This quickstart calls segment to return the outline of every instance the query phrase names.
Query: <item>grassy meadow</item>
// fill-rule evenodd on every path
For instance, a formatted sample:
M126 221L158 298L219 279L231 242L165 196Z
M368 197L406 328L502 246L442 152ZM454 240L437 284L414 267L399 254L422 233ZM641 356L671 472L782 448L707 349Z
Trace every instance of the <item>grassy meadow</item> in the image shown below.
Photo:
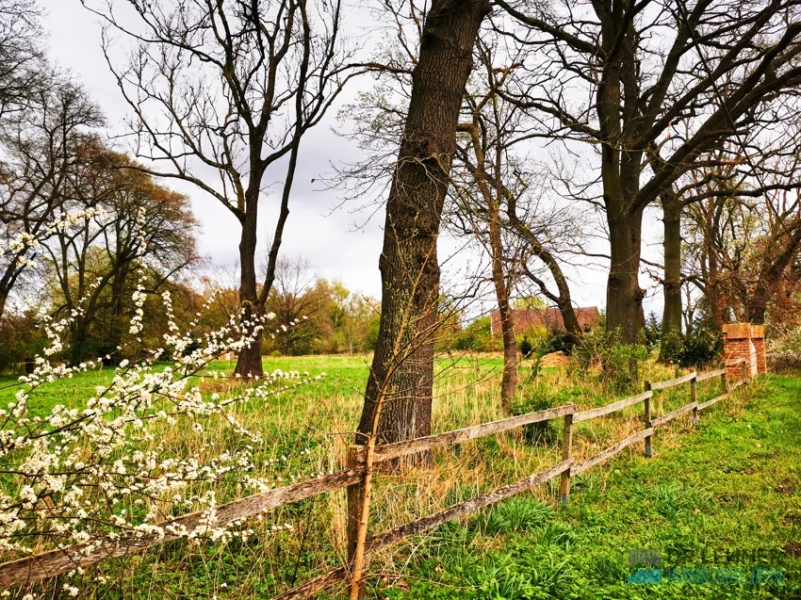
M446 525L432 533L380 553L372 560L370 598L472 598L476 599L742 597L786 597L789 590L801 591L795 547L801 554L800 451L797 442L801 427L801 378L774 377L754 385L704 414L698 430L684 416L655 435L653 460L640 457L641 444L574 480L570 504L555 504L557 480L460 523ZM345 493L340 491L284 507L266 516L258 536L225 544L176 542L95 567L108 581L94 598L267 598L343 562L345 555ZM326 378L266 399L236 406L233 413L246 428L263 433L263 473L276 486L340 468L358 420L370 356L266 357L265 370L299 370ZM404 473L382 473L377 477L371 521L373 533L396 526L545 468L559 462L560 419L541 432L536 442L524 430L484 438L435 452L433 466ZM659 549L670 566L709 566L705 553L737 548L792 552L781 554L788 562L783 585L721 586L665 582L650 585L629 583L628 550ZM502 418L497 394L502 364L501 357L464 355L438 358L433 427L438 432ZM586 410L642 390L641 382L618 392L601 384L598 372L583 373L573 368L545 368L534 378L530 363L521 364L518 413L574 402ZM639 405L607 417L579 424L574 429L574 456L581 461L641 428ZM222 424L211 418L200 433L179 425L159 432L157 439L167 452L209 458L238 442ZM57 403L78 407L114 374L107 368L41 387L30 405L44 415ZM689 402L689 385L655 394L654 417ZM192 382L208 395L242 383L201 377ZM672 378L676 372L650 362L643 366L641 378L657 380ZM242 495L236 481L225 481L217 491L222 503ZM720 394L718 378L699 384L699 401ZM0 379L0 401L9 401L17 387L14 377ZM217 361L208 369L229 372L234 364ZM59 581L47 588L57 598ZM272 531L273 526L286 524L292 528Z

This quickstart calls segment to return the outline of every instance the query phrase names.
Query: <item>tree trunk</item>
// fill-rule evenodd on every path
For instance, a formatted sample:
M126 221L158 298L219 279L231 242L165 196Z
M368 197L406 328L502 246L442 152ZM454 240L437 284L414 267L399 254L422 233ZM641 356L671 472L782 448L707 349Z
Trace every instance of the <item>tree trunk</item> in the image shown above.
M682 204L680 198L671 191L666 191L661 197L663 210L664 246L664 303L662 323L660 359L665 362L675 355L675 346L681 333L682 321L682 305L681 288L682 284L681 265L681 246L682 242L681 227Z
M122 343L124 324L124 301L126 289L126 285L130 274L127 267L121 267L113 279L110 290L111 296L111 312L109 325L110 329L105 347L99 348L99 353L104 355L109 354L112 358L114 365L119 358L119 353L118 349Z
M430 434L433 381L434 336L436 328L440 273L437 256L437 240L452 159L455 151L455 133L466 82L472 67L472 51L481 23L491 8L485 0L434 0L423 28L419 59L412 76L413 86L405 127L387 206L383 248L379 263L382 280L382 308L378 339L366 391L357 441L363 442L366 435L379 434L379 442L390 443Z
M489 228L490 245L492 258L492 276L497 300L501 323L504 362L501 386L501 404L504 410L509 412L514 401L516 393L518 376L517 367L517 353L514 324L509 301L510 291L507 284L503 266L503 243L498 202L491 201L490 209Z
M83 317L76 317L72 326L72 336L70 348L70 362L71 366L75 366L79 364L85 359L87 352L87 348L89 324Z
M640 288L638 280L641 246L642 210L631 213L625 211L608 217L611 252L610 270L607 289L607 331L619 335L619 342L623 344L635 344L639 342L639 334L644 324L642 301L645 292Z
M573 342L576 343L580 340L583 333L574 309L572 299L568 282L559 264L550 252L543 250L536 255L546 264L557 287L558 295L556 298L556 305L560 312L566 331L570 336Z
M263 376L263 370L261 354L263 308L259 301L255 263L255 259L257 236L257 215L258 187L255 193L248 191L246 202L248 206L242 221L242 230L239 248L240 252L240 286L241 334L253 338L250 344L246 345L239 353L233 375L247 379Z
M573 307L572 298L568 281L564 274L559 263L550 251L543 246L532 231L518 218L516 210L516 202L513 195L507 193L507 200L508 204L507 211L510 223L517 233L529 243L533 252L547 267L557 287L558 295L552 294L543 281L526 269L527 276L538 285L544 295L556 303L562 317L565 328L574 342L578 342L583 333Z

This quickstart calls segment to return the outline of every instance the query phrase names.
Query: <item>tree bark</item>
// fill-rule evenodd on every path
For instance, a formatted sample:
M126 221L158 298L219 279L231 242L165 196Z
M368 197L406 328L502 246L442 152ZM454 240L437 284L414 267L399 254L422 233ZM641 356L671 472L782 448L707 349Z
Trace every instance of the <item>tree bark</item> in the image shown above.
M125 265L114 275L110 289L111 298L110 305L109 331L105 347L98 348L100 355L108 355L112 356L112 363L115 364L119 357L119 353L118 349L122 343L124 324L124 311L125 307L124 302L128 279L130 275L129 269Z
M663 212L664 243L664 303L662 323L660 358L664 361L673 356L675 341L681 332L682 324L682 303L681 290L682 282L681 265L682 261L681 250L682 243L681 224L682 204L680 198L671 191L666 191L661 196Z
M256 273L255 261L257 234L258 182L254 192L252 184L246 195L247 208L241 221L242 227L239 249L240 257L240 315L241 334L253 338L250 344L246 345L238 355L234 376L248 379L263 376L263 370L261 354L263 306L260 302Z
M638 210L632 214L627 211L609 216L609 226L611 253L610 270L607 289L607 331L619 335L619 342L627 345L639 343L639 334L644 324L642 301L645 292L640 288L638 280L641 246L642 211Z
M490 10L487 0L434 0L423 27L419 59L412 76L413 86L405 127L387 206L383 248L379 263L382 280L382 308L378 339L365 395L365 401L359 427L358 443L375 433L384 444L430 434L433 383L434 334L436 329L440 274L437 256L437 241L445 195L449 184L449 173L456 145L455 135L462 98L472 65L472 51L481 23ZM380 407L380 417L374 432L375 411Z
M86 357L88 353L87 351L89 328L89 324L83 317L76 317L72 326L72 332L70 348L70 364L73 366L79 365Z

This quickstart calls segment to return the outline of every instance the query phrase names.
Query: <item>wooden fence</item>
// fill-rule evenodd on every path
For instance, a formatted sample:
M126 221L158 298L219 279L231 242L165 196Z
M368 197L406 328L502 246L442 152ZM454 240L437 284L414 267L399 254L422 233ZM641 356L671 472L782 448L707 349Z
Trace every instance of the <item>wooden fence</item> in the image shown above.
M644 456L652 457L652 437L656 428L690 412L696 426L701 411L729 397L734 390L748 381L747 360L739 359L726 364L730 367L743 364L743 378L729 385L726 368L702 374L692 373L669 381L647 382L644 393L591 410L579 411L571 404L393 444L377 446L373 458L374 464L515 429L526 425L562 418L564 431L560 462L552 467L417 520L369 537L365 546L367 554L406 538L429 531L445 523L461 518L559 477L560 481L560 500L564 502L569 499L571 478L607 460L633 444L645 439ZM136 552L177 539L208 526L208 516L201 511L161 523L164 534L143 534L127 537L109 537L0 564L0 589L19 586L97 563L106 559ZM365 452L362 446L352 446L349 450L345 470L242 498L217 507L214 527L236 525L272 509L338 489L347 488L348 502L348 550L351 558L354 551L361 507L360 488L364 475ZM627 437L590 458L578 463L574 461L572 453L573 425L607 415L643 403L643 429ZM349 578L349 564L332 570L274 598L280 600L307 598ZM658 417L652 416L652 400L656 391L687 384L691 386L691 403ZM723 394L704 402L698 403L696 383L717 377L721 378Z

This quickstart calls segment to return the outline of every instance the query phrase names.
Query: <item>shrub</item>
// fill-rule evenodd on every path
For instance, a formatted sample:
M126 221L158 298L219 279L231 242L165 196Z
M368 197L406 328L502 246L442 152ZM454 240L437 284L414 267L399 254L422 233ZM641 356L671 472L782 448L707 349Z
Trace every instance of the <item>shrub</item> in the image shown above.
M481 352L485 352L502 349L502 341L501 336L497 336L493 337L491 333L491 324L490 317L486 316L475 320L471 323L455 337L453 346L455 350Z
M678 356L678 364L683 367L703 367L718 360L720 356L721 348L721 339L717 332L707 328L703 328L692 331L683 337L682 342L681 349Z
M42 329L31 312L19 314L8 311L0 321L0 368L0 372L14 371L20 374L24 369L22 365L34 355L40 352L44 346L46 338Z
M541 385L537 385L530 388L525 398L510 408L513 415L519 415L548 409L557 406L556 398L552 395L547 387ZM546 421L525 425L523 428L524 437L527 442L534 444L548 444L554 442L556 438L555 425L550 421Z
M778 328L774 335L769 340L767 355L771 365L771 369L779 371L796 371L801 370L801 326Z
M576 347L576 353L580 370L584 376L594 363L600 366L602 384L607 388L620 393L626 393L639 387L639 377L640 367L648 356L647 346L643 344L620 344L618 332L608 333L599 328L595 328L583 335Z
M678 332L672 332L662 340L660 357L663 362L676 365L685 368L696 367L701 368L715 362L719 359L721 351L721 340L719 335L714 331L706 327L699 327L686 334L682 334Z
M565 331L557 329L552 329L548 331L547 343L547 352L562 352L567 355L572 355L576 344L576 340L574 336Z
M534 351L534 347L530 340L525 335L520 343L519 349L524 358L528 358L532 353Z

